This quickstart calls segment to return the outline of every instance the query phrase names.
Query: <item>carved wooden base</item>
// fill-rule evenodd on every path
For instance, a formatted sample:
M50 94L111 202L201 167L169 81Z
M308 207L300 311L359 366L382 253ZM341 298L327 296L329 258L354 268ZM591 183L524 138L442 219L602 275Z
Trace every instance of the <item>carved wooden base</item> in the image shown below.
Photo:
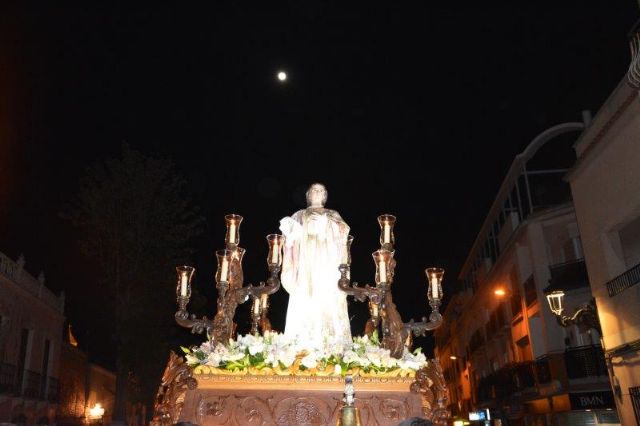
M304 425L308 426L335 425L342 405L344 379L340 377L325 376L233 375L211 374L209 369L188 367L183 360L172 352L160 386L155 407L155 414L150 426L166 426L181 422L186 422L199 425L226 425L233 426L256 425ZM386 378L354 376L353 383L356 398L355 405L359 410L362 425L396 425L402 420L413 417L422 417L431 420L437 426L447 425L450 414L446 407L448 403L448 392L439 363L432 359L427 365L416 372L415 378L401 377Z
M335 425L342 405L344 382L342 378L322 377L271 376L235 376L193 375L198 382L198 389L186 391L179 421L189 422L200 425L281 425L285 426L298 425ZM399 422L407 418L422 416L421 396L410 392L410 386L413 380L409 378L377 379L373 378L361 379L355 378L356 405L359 409L362 425L396 426Z

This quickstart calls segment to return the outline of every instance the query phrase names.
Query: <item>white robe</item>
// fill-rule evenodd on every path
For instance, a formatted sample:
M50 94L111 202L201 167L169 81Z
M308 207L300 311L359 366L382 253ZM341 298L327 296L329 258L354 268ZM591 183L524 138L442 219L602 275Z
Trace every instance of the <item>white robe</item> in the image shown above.
M345 293L339 289L338 284L340 277L339 267L345 249L349 228L337 212L327 209L317 210L305 209L281 220L280 228L286 238L281 277L282 285L289 294L289 301L286 320L285 337L295 340L300 347L321 348L327 345L341 344L352 340Z

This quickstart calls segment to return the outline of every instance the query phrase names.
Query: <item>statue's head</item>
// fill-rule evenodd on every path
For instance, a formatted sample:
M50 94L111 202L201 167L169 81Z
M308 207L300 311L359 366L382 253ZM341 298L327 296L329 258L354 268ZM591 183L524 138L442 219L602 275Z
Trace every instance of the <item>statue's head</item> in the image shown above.
M307 206L312 207L323 207L327 200L328 193L324 185L320 183L313 183L309 188L306 193Z

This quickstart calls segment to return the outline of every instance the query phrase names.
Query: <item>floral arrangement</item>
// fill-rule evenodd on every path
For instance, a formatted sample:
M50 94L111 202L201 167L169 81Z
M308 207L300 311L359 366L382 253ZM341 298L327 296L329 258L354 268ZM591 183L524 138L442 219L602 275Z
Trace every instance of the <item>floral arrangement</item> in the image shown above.
M190 349L183 347L187 364L198 371L219 374L256 374L338 376L352 375L384 377L413 377L416 371L428 363L425 356L421 352L421 347L410 353L406 348L402 357L397 359L390 356L390 351L381 347L380 342L376 332L370 339L367 335L353 338L352 342L343 345L337 344L325 344L323 348L304 348L286 339L282 333L267 332L264 336L247 334L235 340L230 339L228 344L206 342L199 346Z

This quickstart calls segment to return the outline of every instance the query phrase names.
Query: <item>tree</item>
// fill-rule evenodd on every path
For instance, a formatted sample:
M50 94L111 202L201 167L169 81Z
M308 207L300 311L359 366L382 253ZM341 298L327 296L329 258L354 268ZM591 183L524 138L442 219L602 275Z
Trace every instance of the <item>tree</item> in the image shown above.
M185 181L176 175L171 160L147 156L124 145L121 158L108 160L91 167L81 182L80 189L69 212L69 218L83 230L82 249L99 264L108 308L113 320L117 372L115 420L124 421L126 402L149 402L149 398L157 388L163 364L166 360L168 345L168 334L173 323L173 313L175 309L174 272L175 265L184 263L192 253L190 241L202 231L204 220L184 195ZM139 395L127 395L131 377L137 377Z

